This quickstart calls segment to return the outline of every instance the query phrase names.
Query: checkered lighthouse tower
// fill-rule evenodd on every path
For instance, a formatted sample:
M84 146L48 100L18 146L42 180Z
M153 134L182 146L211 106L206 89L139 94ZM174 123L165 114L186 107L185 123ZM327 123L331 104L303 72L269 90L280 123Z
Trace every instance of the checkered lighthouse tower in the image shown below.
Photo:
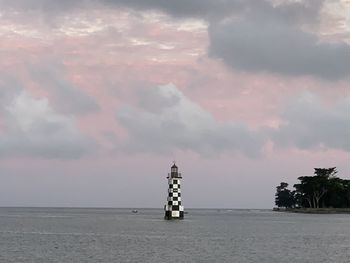
M171 168L171 173L169 173L167 177L168 181L168 192L167 203L164 208L165 210L165 218L166 220L177 219L183 219L184 217L184 208L181 204L181 180L182 178L181 173L178 172L178 168L175 163L174 164Z

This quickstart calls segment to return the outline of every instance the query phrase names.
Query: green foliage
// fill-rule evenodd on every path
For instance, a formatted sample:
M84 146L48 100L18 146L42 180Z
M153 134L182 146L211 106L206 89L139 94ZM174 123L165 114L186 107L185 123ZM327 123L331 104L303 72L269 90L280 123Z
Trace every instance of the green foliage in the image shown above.
M294 185L295 190L291 191L287 189L288 185L287 183L283 182L277 187L275 203L279 207L291 207L314 208L350 208L350 180L346 180L336 177L337 171L335 166L330 168L314 168L314 176L301 176L297 179L301 182Z

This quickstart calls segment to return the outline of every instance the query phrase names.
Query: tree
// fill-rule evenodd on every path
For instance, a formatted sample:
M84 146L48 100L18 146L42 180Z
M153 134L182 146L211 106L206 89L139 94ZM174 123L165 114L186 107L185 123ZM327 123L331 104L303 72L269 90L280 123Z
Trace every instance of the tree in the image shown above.
M315 176L313 178L313 193L314 205L315 209L320 207L320 202L321 200L330 189L333 181L334 183L338 178L334 176L338 173L337 172L336 167L332 167L330 168L314 168L314 172ZM324 201L323 204L321 202L321 207L324 206Z
M335 178L330 178L329 183L328 191L324 199L325 206L328 207L342 208L346 207L350 207L350 181L334 177Z
M314 168L314 176L301 176L297 179L301 182L294 185L295 190L291 191L287 189L288 185L287 183L283 182L276 188L277 190L275 197L275 202L278 207L298 207L321 208L325 207L342 208L350 208L350 180L345 180L335 176L338 172L335 166L330 168Z
M295 188L294 197L296 204L301 207L319 208L328 207L350 207L350 180L344 180L335 176L338 172L334 166L330 168L314 168L314 176L302 176L297 179L301 182L294 185Z
M330 168L314 168L314 174L317 176L324 177L326 178L335 177L335 175L339 172L336 169L336 167L332 167Z
M295 206L295 202L293 192L291 192L288 188L287 190L288 184L289 183L281 182L279 186L276 187L275 202L275 204L279 207L281 207L290 208Z
M300 206L303 207L308 207L312 208L315 207L314 202L313 196L312 177L310 176L300 176L302 177L298 177L298 179L300 182L299 184L295 184L294 187L296 190L296 192L300 198Z
M302 198L301 205L305 207L315 208L326 207L326 195L332 188L331 186L339 179L335 176L337 173L336 167L332 167L330 168L314 168L314 176L302 176L297 179L301 182L294 185L298 194Z

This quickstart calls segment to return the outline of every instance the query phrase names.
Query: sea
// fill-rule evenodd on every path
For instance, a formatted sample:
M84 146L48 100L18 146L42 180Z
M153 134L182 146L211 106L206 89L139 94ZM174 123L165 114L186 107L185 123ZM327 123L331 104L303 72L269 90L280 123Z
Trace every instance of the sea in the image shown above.
M330 262L335 263L350 263L350 215L320 215L287 213L264 210L197 209L188 209L184 220L168 221L163 219L163 209L137 209L137 214L130 209L56 208L0 208L0 262L8 263L13 262L17 263L24 262L32 263L71 262L155 262L225 262L250 263L254 262L279 263L287 262L314 263Z

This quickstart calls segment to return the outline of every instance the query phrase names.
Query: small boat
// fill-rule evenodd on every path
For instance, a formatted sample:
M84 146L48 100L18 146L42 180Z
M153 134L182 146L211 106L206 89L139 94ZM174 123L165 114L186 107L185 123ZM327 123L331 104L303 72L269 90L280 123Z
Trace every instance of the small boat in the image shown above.
M132 213L138 213L138 210L132 210Z

